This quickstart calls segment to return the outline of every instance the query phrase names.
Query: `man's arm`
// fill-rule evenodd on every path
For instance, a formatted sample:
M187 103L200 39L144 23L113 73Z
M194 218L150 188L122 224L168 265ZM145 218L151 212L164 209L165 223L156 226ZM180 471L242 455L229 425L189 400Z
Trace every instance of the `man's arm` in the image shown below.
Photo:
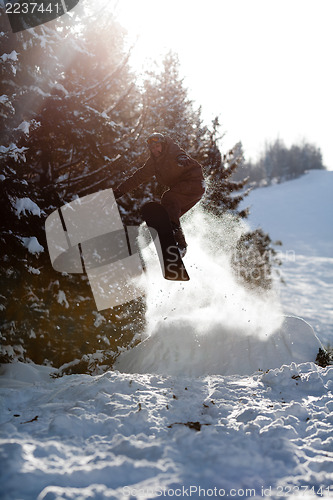
M191 163L191 159L186 153L182 152L177 157L177 164L182 167L186 167L190 165Z
M148 161L140 168L134 172L134 174L118 186L114 191L115 199L119 198L128 192L132 191L140 185L145 182L149 180L154 174L154 170L152 162Z

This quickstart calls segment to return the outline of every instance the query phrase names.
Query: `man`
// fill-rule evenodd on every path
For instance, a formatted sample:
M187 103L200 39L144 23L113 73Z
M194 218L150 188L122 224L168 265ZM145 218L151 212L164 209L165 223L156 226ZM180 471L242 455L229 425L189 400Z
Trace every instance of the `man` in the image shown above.
M172 139L160 133L155 132L148 137L147 144L150 151L150 156L143 166L139 169L129 178L117 187L114 191L116 199L133 190L154 176L159 183L169 188L163 195L161 199L161 203L168 213L172 226L177 245L182 256L186 254L187 244L180 223L180 217L196 204L202 197L205 191L203 174L201 165L196 161L185 153Z

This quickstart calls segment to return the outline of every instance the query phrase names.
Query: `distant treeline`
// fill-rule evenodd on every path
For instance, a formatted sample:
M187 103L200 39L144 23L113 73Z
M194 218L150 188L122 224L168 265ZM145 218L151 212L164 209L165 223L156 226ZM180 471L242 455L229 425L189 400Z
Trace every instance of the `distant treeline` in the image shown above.
M249 184L256 186L262 186L271 184L274 182L283 182L303 175L306 171L316 169L326 169L322 161L322 155L321 150L314 145L304 141L299 145L292 145L289 149L282 140L278 139L275 142L267 143L264 151L260 156L257 162L248 161L243 164L242 167L236 170L233 178L237 180L245 177L249 177Z

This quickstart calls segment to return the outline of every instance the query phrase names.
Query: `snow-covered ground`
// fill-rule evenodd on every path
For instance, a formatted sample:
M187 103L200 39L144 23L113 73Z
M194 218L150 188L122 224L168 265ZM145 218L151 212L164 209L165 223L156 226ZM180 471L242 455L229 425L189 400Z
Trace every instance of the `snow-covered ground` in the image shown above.
M148 280L145 284L147 300L147 329L142 343L119 356L116 370L99 376L78 375L50 378L51 368L18 363L2 367L0 412L1 498L5 500L32 499L116 499L168 497L299 498L329 497L333 495L333 367L321 368L313 362L321 343L332 342L332 200L333 176L331 172L312 172L301 179L252 192L247 202L252 205L251 226L258 223L276 239L283 239L282 255L284 259L283 274L287 286L278 286L278 295L268 294L260 298L239 286L230 272L227 256L210 240L214 225L204 226L200 213L187 220L186 228L190 244L186 262L192 280L187 283L168 283L161 279L156 257L147 250ZM304 317L314 328L302 320L285 315Z
M333 479L332 412L333 369L322 369L311 363L286 365L281 368L250 376L204 376L199 378L179 376L141 375L112 372L96 377L72 375L51 381L41 380L39 368L16 366L8 371L20 372L19 381L13 381L11 389L3 390L1 442L1 486L3 499L62 499L155 498L161 496L185 497L191 492L192 498L211 496L294 498L299 492L303 498L314 498L318 492L326 496Z

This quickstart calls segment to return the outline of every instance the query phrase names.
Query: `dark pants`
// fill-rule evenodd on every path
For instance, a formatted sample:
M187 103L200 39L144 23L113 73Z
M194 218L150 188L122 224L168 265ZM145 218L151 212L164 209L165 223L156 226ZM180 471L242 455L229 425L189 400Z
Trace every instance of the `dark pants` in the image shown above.
M202 180L196 181L183 181L174 186L164 193L161 199L161 203L167 211L171 220L174 224L179 225L179 218L183 215L195 205L202 197L205 191Z

